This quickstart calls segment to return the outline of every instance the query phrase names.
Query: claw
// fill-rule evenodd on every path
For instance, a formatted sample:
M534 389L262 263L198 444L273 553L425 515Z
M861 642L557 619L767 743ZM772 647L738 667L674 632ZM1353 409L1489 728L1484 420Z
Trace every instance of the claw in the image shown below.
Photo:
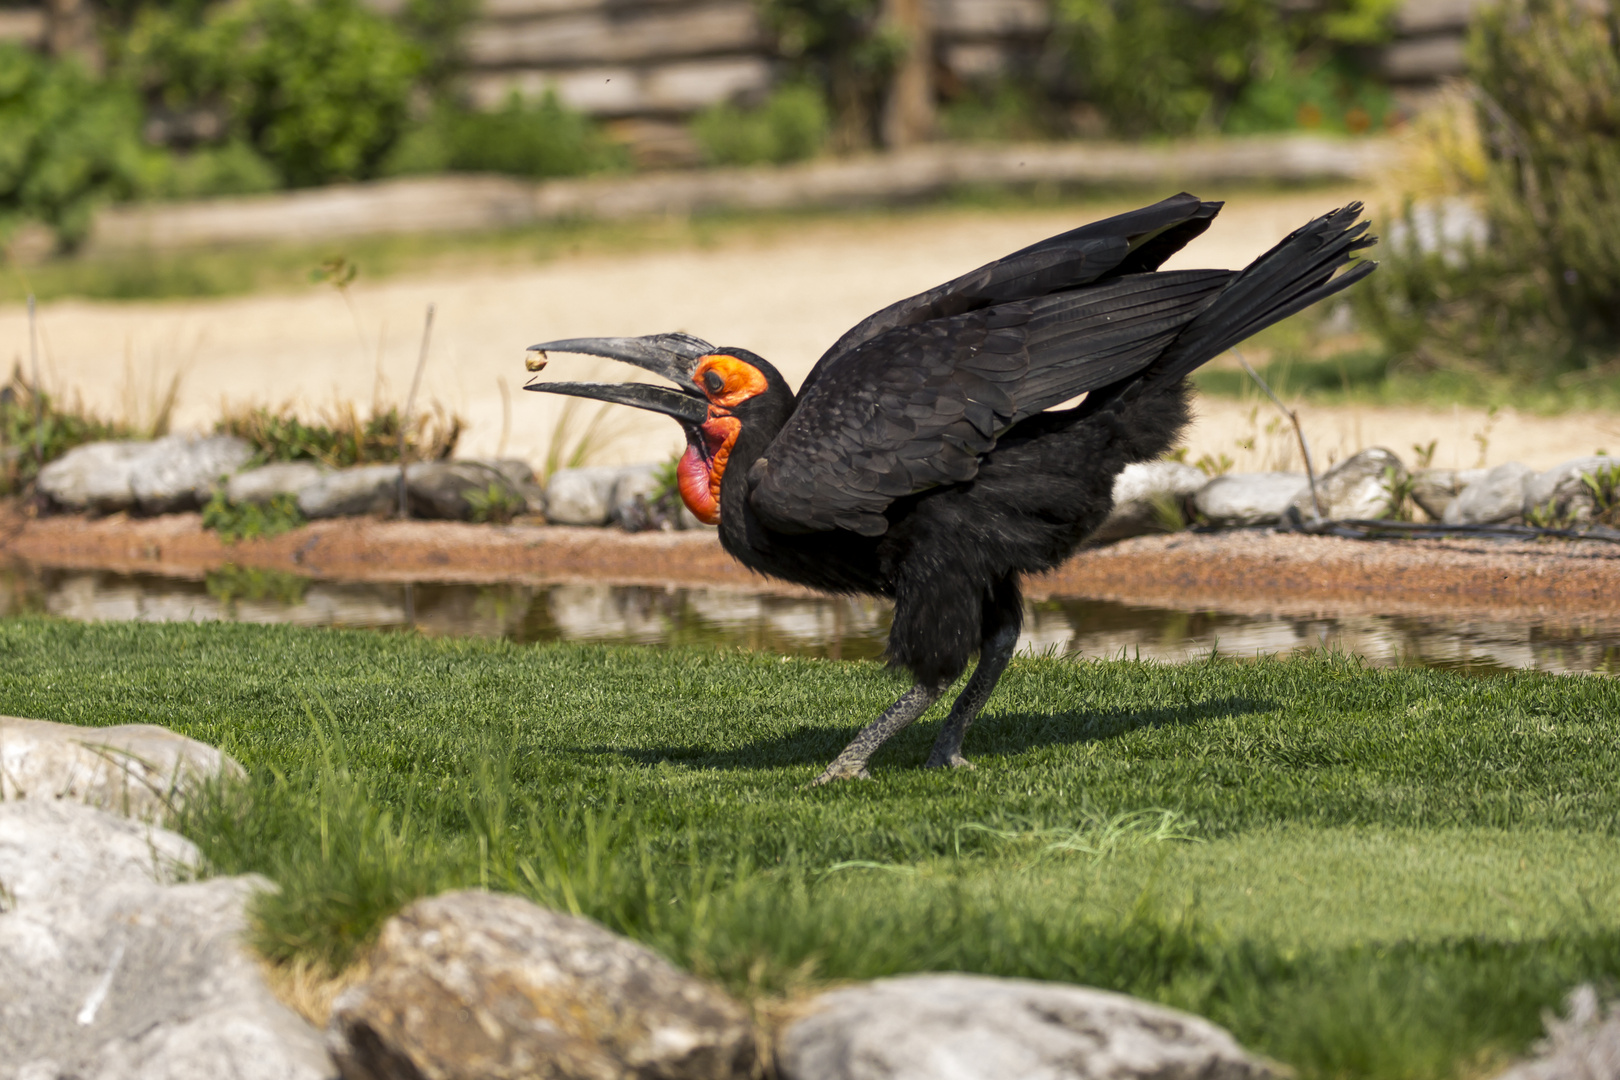
M842 780L869 780L873 779L865 767L852 769L847 766L841 767L835 762L806 786L811 788Z
M952 768L973 770L977 767L959 753L943 759L936 759L932 757L925 763L925 768Z

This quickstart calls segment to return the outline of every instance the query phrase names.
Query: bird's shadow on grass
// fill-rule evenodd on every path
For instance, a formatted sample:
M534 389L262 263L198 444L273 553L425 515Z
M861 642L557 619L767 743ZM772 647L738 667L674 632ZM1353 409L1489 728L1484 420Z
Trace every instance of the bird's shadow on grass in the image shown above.
M1042 747L1106 741L1143 728L1196 724L1209 720L1272 712L1279 706L1274 701L1229 695L1172 707L1148 709L1092 711L1077 709L1048 713L1020 712L983 716L970 731L963 751L968 755L1011 755ZM651 747L579 747L576 752L593 755L610 753L641 764L673 763L696 769L754 769L804 765L823 765L833 758L863 726L819 727L801 725L790 731L726 750L670 745ZM874 760L875 764L910 763L925 757L939 730L941 719L914 725L889 741Z

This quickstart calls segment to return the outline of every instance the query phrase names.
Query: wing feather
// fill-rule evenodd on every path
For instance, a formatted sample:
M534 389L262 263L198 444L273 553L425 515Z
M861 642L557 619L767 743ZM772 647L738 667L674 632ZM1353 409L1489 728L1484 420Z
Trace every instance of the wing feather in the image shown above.
M1130 275L1069 292L1015 302L885 331L825 365L822 379L802 391L795 412L748 476L751 507L767 526L787 533L844 528L870 536L887 531L886 509L896 499L942 484L970 481L1000 435L1017 422L1085 392L1137 373L1161 355L1188 322L1205 309L1233 275L1226 270Z

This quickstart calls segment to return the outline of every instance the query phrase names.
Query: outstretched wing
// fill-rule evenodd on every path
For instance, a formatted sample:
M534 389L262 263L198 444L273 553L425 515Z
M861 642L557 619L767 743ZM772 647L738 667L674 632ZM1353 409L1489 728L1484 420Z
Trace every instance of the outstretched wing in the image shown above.
M1227 270L1132 274L1078 290L1006 303L889 330L820 365L820 379L802 391L793 416L748 473L751 507L767 526L786 533L842 529L875 536L887 529L884 511L895 499L941 484L971 480L1000 435L1017 422L1089 390L1125 379L1153 362L1234 275Z
M1109 277L1156 270L1166 259L1207 229L1222 203L1202 201L1183 192L1151 206L1092 223L1036 243L925 292L890 304L850 329L823 355L801 386L801 394L819 382L825 369L834 361L887 331L1008 303L1071 290Z

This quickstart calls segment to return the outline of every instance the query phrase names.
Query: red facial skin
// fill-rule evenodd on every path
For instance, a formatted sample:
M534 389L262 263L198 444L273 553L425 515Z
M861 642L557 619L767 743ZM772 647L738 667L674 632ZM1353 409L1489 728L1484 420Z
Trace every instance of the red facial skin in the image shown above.
M766 379L756 368L732 356L717 354L702 359L694 370L694 382L703 389L710 402L707 419L699 426L704 440L703 450L690 445L677 465L678 487L684 503L700 521L714 526L720 519L720 493L723 476L733 446L743 426L730 412L731 408L766 390ZM718 374L723 381L718 390L711 390L705 377L710 371Z

